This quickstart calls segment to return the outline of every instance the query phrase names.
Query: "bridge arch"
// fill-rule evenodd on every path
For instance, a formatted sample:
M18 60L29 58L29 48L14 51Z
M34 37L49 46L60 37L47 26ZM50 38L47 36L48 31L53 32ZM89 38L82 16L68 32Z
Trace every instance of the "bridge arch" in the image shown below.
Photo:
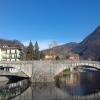
M62 72L66 69L70 69L70 71L73 71L74 68L82 66L81 67L89 66L88 67L94 68L98 70L100 70L100 63L96 62L91 62L93 61L89 62L91 61L87 62L83 62L85 61L81 62L73 62L67 63L67 64L60 67L56 70L55 75L55 76Z
M72 61L52 60L54 61L50 60L49 61L45 60L47 61L18 61L14 62L14 61L9 62L3 61L0 62L0 66L9 66L14 67L18 69L24 73L29 77L30 77L32 82L33 81L36 79L37 82L37 80L40 81L41 79L51 82L49 81L53 81L55 76L64 70L69 68L71 70L77 66L85 65L92 66L96 68L100 69L100 62L94 61L86 61L82 60L78 61Z
M0 76L3 76L1 75L6 76L15 76L28 78L30 76L26 73L25 72L25 71L22 66L22 64L6 63L2 63L1 65L0 63ZM22 71L22 69L23 69L23 70ZM28 70L27 69L27 71L28 71Z

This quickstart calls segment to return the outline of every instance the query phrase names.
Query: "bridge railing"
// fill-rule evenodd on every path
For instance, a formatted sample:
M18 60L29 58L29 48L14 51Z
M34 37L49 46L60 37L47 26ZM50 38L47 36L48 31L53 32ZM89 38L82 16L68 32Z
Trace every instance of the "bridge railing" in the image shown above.
M100 63L100 61L96 61L84 60L35 60L31 61L0 61L0 63L6 63L4 64L11 63L16 63L14 64L19 63L28 63L41 62L71 62L69 63L74 62L85 62L96 63Z

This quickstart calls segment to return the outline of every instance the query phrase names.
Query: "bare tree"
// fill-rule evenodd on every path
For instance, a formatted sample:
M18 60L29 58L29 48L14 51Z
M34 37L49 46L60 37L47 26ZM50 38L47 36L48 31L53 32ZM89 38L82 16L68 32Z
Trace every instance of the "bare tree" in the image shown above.
M52 41L49 45L49 49L56 47L58 44L56 41Z
M49 45L49 50L50 48L49 54L51 55L55 54L55 48L58 44L56 41L52 41Z

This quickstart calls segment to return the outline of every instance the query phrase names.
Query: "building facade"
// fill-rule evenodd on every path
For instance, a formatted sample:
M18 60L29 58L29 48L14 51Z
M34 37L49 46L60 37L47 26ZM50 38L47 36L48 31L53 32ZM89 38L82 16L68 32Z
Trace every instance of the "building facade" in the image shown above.
M70 54L67 60L80 60L80 58L78 54Z
M55 60L56 59L56 55L45 55L45 60Z
M20 61L21 59L21 49L17 46L13 46L11 47L10 45L10 47L6 45L5 46L1 46L0 49L0 61Z

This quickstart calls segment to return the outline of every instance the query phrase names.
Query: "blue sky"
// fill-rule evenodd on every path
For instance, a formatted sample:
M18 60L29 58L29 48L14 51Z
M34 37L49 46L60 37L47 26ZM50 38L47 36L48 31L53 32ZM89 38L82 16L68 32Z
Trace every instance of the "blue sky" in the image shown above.
M32 40L33 42L38 41L41 49L47 48L49 43L52 41L57 41L59 45L60 44L70 42L79 42L81 41L88 35L99 25L100 25L100 0L0 0L0 38L11 39L16 39L21 41L25 44L28 44L29 40Z

